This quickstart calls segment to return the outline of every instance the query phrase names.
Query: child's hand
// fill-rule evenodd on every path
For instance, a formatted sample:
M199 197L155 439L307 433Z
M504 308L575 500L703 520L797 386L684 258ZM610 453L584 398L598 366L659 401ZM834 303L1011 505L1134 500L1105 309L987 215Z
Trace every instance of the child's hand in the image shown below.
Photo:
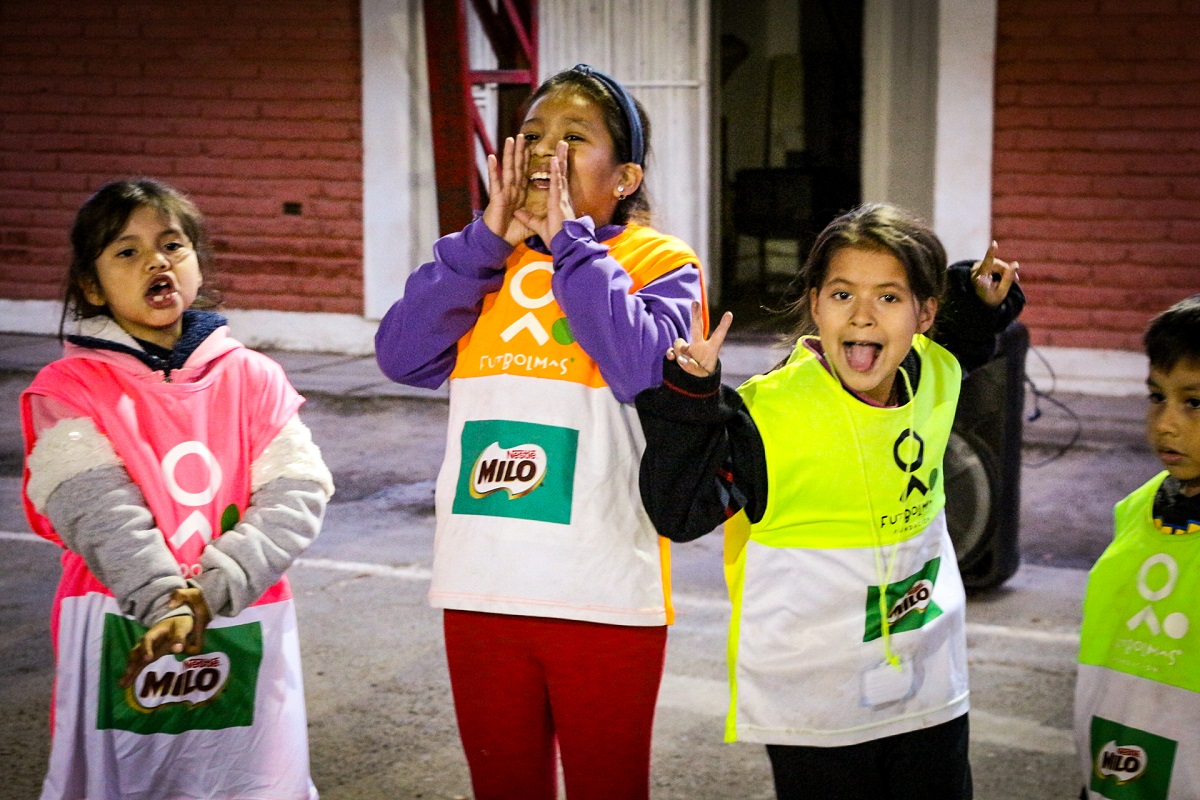
M707 339L702 335L704 325L701 304L697 301L692 302L691 337L690 343L681 338L677 339L672 347L666 352L666 358L677 362L680 367L689 374L699 377L708 377L715 371L719 353L732 322L732 312L724 313L717 327Z
M132 686L137 676L143 668L169 653L182 653L195 624L194 619L190 616L182 615L165 618L154 624L130 652L126 670L118 682L119 686L126 688Z
M184 652L189 655L196 655L203 651L204 633L212 618L210 610L200 588L188 588L175 590L168 604L168 608L174 609L186 604L192 609L194 622L191 632L187 635Z
M977 297L987 305L994 308L1000 305L1006 297L1013 282L1019 282L1019 264L1015 261L1011 265L994 257L998 247L997 242L993 241L987 251L983 260L975 263L970 273Z
M483 219L488 228L514 247L534 233L529 227L514 217L514 213L524 205L528 186L528 154L525 137L506 137L503 148L502 163L498 164L495 154L488 156L489 202L483 213Z
M547 247L560 230L565 220L574 220L576 216L569 196L568 169L569 145L564 139L557 142L555 155L551 158L549 172L549 184L546 218L535 218L522 208L516 212L516 218L539 236Z
M118 682L121 687L131 686L142 668L169 653L183 653L195 655L203 651L204 632L211 619L211 613L200 588L186 588L174 591L167 605L171 610L187 604L194 614L190 616L183 615L165 618L151 627L130 653L126 671Z

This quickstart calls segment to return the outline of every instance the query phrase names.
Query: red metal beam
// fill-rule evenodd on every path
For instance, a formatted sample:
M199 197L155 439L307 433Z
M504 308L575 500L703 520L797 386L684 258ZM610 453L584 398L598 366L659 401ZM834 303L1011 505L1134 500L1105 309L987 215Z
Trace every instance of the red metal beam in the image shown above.
M470 92L466 43L467 35L465 10L459 0L424 0L425 26L435 173L437 188L439 229L442 235L459 230L470 222L477 198L472 196L471 188L478 181L468 108L474 105Z
M492 142L500 140L500 132L488 132L471 95L471 85L497 84L500 97L499 127L506 132L519 121L514 116L520 101L531 93L537 82L537 0L500 0L500 7L494 10L488 0L469 0L496 55L498 70L472 70L469 64L466 0L423 0L439 221L442 234L462 229L480 207L487 179L477 171L475 155L477 141L487 155L496 152Z

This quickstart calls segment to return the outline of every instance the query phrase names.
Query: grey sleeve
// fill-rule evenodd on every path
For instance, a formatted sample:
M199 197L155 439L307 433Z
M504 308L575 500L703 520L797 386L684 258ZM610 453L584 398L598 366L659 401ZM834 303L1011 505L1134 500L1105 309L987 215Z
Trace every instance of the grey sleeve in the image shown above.
M81 556L90 570L114 595L122 612L134 617L142 625L149 626L166 617L192 613L187 606L169 611L166 606L173 591L187 587L178 564L159 530L140 490L122 466L105 466L79 473L59 483L47 499L44 512L67 548Z
M252 603L280 579L285 571L318 535L329 496L327 488L321 481L281 477L265 484L253 494L243 520L207 545L199 560L204 571L193 581L201 588L212 615L235 616Z

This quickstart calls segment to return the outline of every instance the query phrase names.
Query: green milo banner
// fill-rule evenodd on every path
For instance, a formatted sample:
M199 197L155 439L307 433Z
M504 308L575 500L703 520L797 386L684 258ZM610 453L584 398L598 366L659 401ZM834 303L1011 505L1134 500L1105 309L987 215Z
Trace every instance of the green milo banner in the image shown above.
M234 626L206 629L203 654L192 656L169 654L146 666L129 689L123 689L116 683L125 671L129 653L147 629L133 621L116 614L106 614L104 623L97 728L123 730L141 734L163 733L176 734L191 730L215 730L253 725L257 683L263 650L261 625L257 622Z
M1110 800L1167 800L1177 743L1173 740L1099 717L1094 716L1091 723L1090 740L1092 763L1090 790Z
M570 524L572 510L574 477L578 443L578 430L534 423L499 420L478 420L465 423L461 436L461 460L460 473L452 507L452 513L513 518L564 524Z
M885 604L888 611L889 630L892 634L918 629L941 615L941 609L932 599L940 565L940 557L929 561L916 573L898 582L889 584L886 591ZM866 605L866 621L863 642L869 642L882 637L882 628L880 606L880 586L868 586Z

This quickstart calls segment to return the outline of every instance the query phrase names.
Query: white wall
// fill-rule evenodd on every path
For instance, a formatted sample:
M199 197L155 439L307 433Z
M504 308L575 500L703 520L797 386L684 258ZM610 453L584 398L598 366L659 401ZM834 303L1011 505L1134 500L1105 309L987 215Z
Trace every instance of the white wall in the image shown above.
M902 206L928 221L933 221L938 76L937 0L866 0L864 7L863 55L862 196L863 202L886 202Z
M932 223L951 260L981 257L990 240L993 97L997 0L865 0L864 33L863 199L867 202L890 202L906 207Z
M938 79L933 209L934 226L951 260L982 257L991 239L991 221L994 85L997 15L997 0L956 0L941 2L938 24Z
M646 174L655 227L685 240L697 252L710 276L714 266L709 244L710 139L709 130L709 0L597 0L587 3L576 0L539 0L539 60L542 79L578 63L588 63L618 79L644 105L651 122L651 153Z
M364 316L378 320L401 294L409 272L431 257L432 245L437 235L437 208L434 176L422 4L409 0L362 0L363 192L364 246Z

